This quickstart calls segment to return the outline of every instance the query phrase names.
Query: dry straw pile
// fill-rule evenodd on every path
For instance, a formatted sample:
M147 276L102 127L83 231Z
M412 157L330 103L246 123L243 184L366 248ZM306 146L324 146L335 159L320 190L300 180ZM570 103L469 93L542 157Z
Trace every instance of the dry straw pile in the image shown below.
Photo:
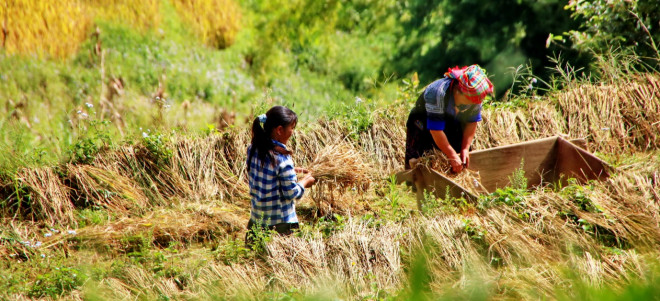
M359 208L354 200L344 200L343 196L345 195L348 189L355 189L362 193L368 189L370 184L374 179L373 174L373 166L364 160L364 155L357 150L347 140L336 144L327 145L318 152L313 160L307 167L316 180L316 183L312 189L310 194L322 216L335 210L346 211Z
M171 199L190 200L219 199L224 202L249 207L249 199L245 169L245 152L251 136L246 129L229 128L221 134L202 137L173 137L161 147L171 150L171 157L166 160L155 155L146 145L123 146L101 153L90 166L46 167L22 170L14 179L4 179L2 193L10 206L2 207L3 216L23 217L35 221L46 221L51 224L67 224L73 222L73 208L95 205L121 211L142 210L154 205L165 204ZM616 85L582 85L550 96L549 100L556 100L555 106L545 103L531 102L527 110L486 109L475 142L475 148L485 148L563 133L570 137L585 137L592 150L609 153L655 149L659 146L660 122L658 98L660 89L660 81L657 76L647 75ZM355 139L347 125L322 119L297 132L290 142L296 166L312 168L320 183L327 183L324 198L339 199L347 188L367 189L373 181L387 177L402 168L405 134L403 109L398 107L386 112L373 112L373 125ZM605 99L616 98L615 104L609 104ZM472 180L466 181L465 188L471 187ZM27 207L26 196L31 201Z
M362 181L368 181L372 178L370 172L373 167L368 163L364 162L363 157L353 146L346 142L326 146L318 152L315 158L308 167L312 172L313 176L320 182L331 181L343 186L349 186Z
M628 78L624 78L617 82L606 84L597 84L571 83L567 88L547 96L543 102L529 102L522 108L513 109L501 108L486 109L482 112L483 121L477 129L474 145L477 150L557 135L563 135L573 138L585 138L591 149L605 153L618 153L657 149L660 144L660 77L656 74L644 74Z
M479 172L465 168L461 172L457 173L453 172L451 164L444 153L434 148L433 150L426 152L419 160L417 164L420 164L436 171L437 171L447 178L464 188L469 192L476 196L487 193L487 192L481 183Z

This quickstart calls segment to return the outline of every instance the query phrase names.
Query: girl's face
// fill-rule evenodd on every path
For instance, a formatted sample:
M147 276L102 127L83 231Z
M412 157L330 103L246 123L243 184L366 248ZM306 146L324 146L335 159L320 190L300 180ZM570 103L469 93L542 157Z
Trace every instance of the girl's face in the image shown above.
M274 139L281 143L286 145L288 141L292 135L296 126L295 122L291 124L286 126L279 126L273 130L272 137Z

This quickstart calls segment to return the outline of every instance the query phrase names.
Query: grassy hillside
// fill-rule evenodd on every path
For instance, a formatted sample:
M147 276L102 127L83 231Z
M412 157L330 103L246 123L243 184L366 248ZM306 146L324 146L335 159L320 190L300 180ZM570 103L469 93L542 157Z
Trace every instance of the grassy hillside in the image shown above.
M244 20L238 23L212 13L196 19L181 12L196 13L182 1L161 1L143 2L148 8L122 1L110 1L123 13L105 17L104 10L89 4L89 11L101 10L81 28L84 39L63 57L45 51L60 44L55 40L33 38L46 45L33 45L17 54L15 48L5 47L0 53L0 98L3 115L0 144L7 154L0 162L3 171L14 172L18 167L55 164L62 161L75 159L81 143L91 151L109 144L139 139L146 130L168 133L173 130L197 132L223 128L231 124L244 124L254 111L273 103L289 105L305 120L311 120L352 102L357 95L350 91L336 76L344 68L368 68L367 63L376 59L372 54L363 52L359 58L338 49L325 49L321 55L333 55L333 60L348 56L354 59L323 73L296 66L300 54L285 53L283 49L265 48L262 34L257 30L258 12L245 11ZM221 39L232 46L219 51L218 41L208 39L218 32L210 28L208 34L202 34L208 24L227 24L223 28L234 28L242 23L241 30ZM223 9L218 12L230 13L235 19L239 10L232 1L214 0L208 2ZM337 42L360 49L359 38L336 33ZM396 97L394 89L381 90L386 100ZM23 25L9 22L9 33ZM207 12L209 8L201 6L196 11ZM25 31L43 32L28 26ZM43 22L62 22L60 18ZM204 24L192 24L194 19Z
M0 8L0 16L8 16L0 52L0 265L0 300L222 299L277 300L426 300L451 299L652 300L660 295L660 112L660 77L657 72L640 72L635 67L636 57L602 56L599 78L577 77L570 65L558 63L553 77L543 82L521 66L514 70L511 90L501 99L486 103L474 144L476 150L552 136L586 139L587 148L614 167L610 179L583 183L574 179L530 188L514 184L526 180L512 173L512 184L473 201L428 195L418 210L412 188L396 184L391 175L403 168L406 117L423 85L415 74L403 80L392 74L379 74L396 44L398 16L388 15L400 8L395 1L243 1L121 1L76 1L59 6L37 1L15 0ZM243 243L250 205L244 164L252 117L277 104L291 106L302 118L290 143L297 166L310 166L319 153L341 150L334 163L351 167L351 177L319 181L296 206L303 228L290 238L260 232L257 245L249 249ZM50 40L26 34L45 30L29 18L65 23ZM79 23L66 23L75 14Z
M246 249L242 242L249 210L244 164L248 133L244 126L192 136L177 134L146 137L136 143L103 150L89 162L19 170L17 176L3 183L4 215L2 254L6 268L2 273L5 297L122 298L199 298L203 299L340 298L357 299L418 298L518 298L589 299L607 295L625 298L648 297L656 295L658 248L660 242L657 169L660 163L657 147L657 135L658 116L639 117L640 109L659 105L653 94L660 78L648 75L609 85L574 84L573 88L515 107L488 107L475 144L479 149L563 133L569 137L586 137L589 147L618 169L608 181L564 186L552 184L528 190L512 187L482 197L476 204L460 199L427 199L419 212L409 188L395 185L389 177L402 166L405 109L410 103L401 98L394 107L368 110L364 115L301 124L292 144L297 164L306 166L322 148L343 139L359 154L362 178L339 186L328 181L313 188L297 207L305 226L295 236L284 238L265 234L255 249ZM622 109L604 110L601 97L614 95Z

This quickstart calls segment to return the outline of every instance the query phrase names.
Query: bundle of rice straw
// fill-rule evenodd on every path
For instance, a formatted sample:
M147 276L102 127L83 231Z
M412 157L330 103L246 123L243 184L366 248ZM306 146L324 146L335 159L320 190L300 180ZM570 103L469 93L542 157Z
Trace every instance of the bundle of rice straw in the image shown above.
M371 177L370 172L373 170L370 164L365 162L362 155L352 146L344 141L340 143L326 146L318 152L311 164L307 168L310 170L317 181L333 181L339 184L346 185L350 185L365 181L370 181Z
M455 173L452 171L451 164L445 154L441 151L437 149L432 150L427 152L419 159L418 163L429 168L437 171L464 188L469 192L477 196L481 194L488 193L481 184L479 172L465 168L460 173Z

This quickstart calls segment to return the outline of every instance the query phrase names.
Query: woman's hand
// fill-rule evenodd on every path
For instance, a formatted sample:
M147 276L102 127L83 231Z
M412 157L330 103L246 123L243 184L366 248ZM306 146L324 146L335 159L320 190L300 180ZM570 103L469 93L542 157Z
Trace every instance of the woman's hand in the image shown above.
M312 186L315 182L315 178L310 174L307 174L307 175L303 177L303 179L298 182L305 188L308 188Z
M463 167L463 162L459 156L460 155L456 154L450 158L449 157L449 161L451 165L452 169L453 172L458 173L462 171Z
M470 162L469 150L467 149L463 149L460 154L460 158L464 167L467 168L469 168L469 160Z

